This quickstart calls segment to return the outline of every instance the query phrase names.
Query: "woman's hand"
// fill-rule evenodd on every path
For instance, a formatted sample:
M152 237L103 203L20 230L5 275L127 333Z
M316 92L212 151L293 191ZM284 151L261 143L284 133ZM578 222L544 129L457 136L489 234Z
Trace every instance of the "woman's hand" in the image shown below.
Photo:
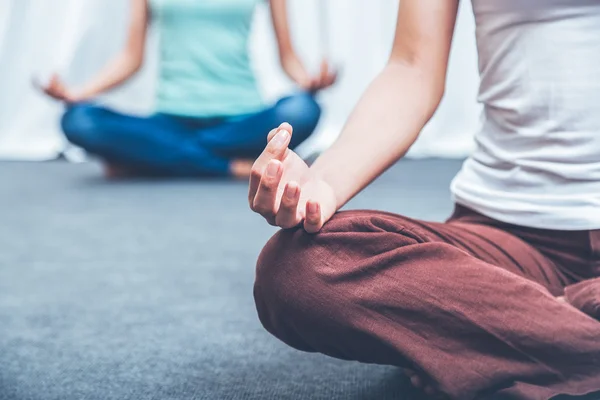
M269 133L267 146L253 165L250 181L249 198L250 208L265 218L270 224L286 229L295 227L301 224L308 233L317 233L337 210L337 200L332 188L323 180L318 177L298 155L288 148L292 133L292 127L285 122Z
M337 78L337 72L332 70L326 59L322 61L319 73L315 76L310 76L296 55L291 55L282 60L282 66L287 75L303 89L310 92L315 92L326 88L334 84Z
M337 72L333 71L325 59L321 64L320 72L315 76L311 76L306 70L294 50L291 40L288 19L287 0L270 0L272 20L279 51L281 65L287 75L303 89L310 92L315 92L326 88L335 83L337 76Z
M48 85L40 87L43 92L54 99L68 103L75 103L83 100L76 95L72 90L67 87L58 75L54 74L49 81Z
M149 17L149 8L147 0L130 0L128 36L125 45L119 54L109 61L99 73L88 82L75 91L65 85L57 74L53 75L47 86L36 85L49 96L55 99L69 103L75 103L92 99L120 85L136 73L141 67L143 63L147 29Z

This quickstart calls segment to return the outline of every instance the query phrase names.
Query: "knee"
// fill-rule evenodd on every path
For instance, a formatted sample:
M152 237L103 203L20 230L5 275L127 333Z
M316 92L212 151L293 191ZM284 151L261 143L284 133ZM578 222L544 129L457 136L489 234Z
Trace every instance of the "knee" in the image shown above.
M319 265L319 256L316 248L311 244L310 235L306 234L303 229L280 231L270 240L262 251L257 263L256 276L254 288L254 296L259 318L266 330L287 344L301 350L310 351L303 340L299 340L299 332L303 327L312 328L318 324L319 312L323 306L321 300L326 286L318 271Z
M265 309L285 307L304 308L303 304L306 300L304 296L308 286L314 279L309 277L313 269L310 246L304 249L300 242L305 238L301 228L297 230L281 230L265 245L259 257L256 268L256 277L254 291L259 313Z
M257 263L255 287L255 296L259 313L264 317L263 323L269 324L280 315L293 315L298 318L307 319L306 312L318 319L318 313L329 313L348 307L354 302L361 300L347 293L348 286L343 283L362 279L368 281L370 275L365 273L365 266L372 262L371 271L386 268L386 262L376 263L374 255L387 255L387 263L397 262L404 265L415 262L412 258L408 260L403 248L413 248L420 241L401 227L413 225L403 217L374 212L347 211L338 213L329 221L318 235L311 235L301 228L279 231L265 246L260 255ZM409 268L401 268L404 275L409 273ZM410 255L419 256L411 250Z
M414 294L422 292L410 289L416 279L420 280L429 277L425 268L420 268L419 253L415 248L418 240L413 234L400 227L411 224L408 220L383 213L352 211L337 213L317 235L308 234L302 228L280 231L267 243L258 259L254 295L259 318L269 332L290 346L303 351L319 351L342 359L348 356L343 349L337 347L338 333L346 329L361 329L348 311L368 307L369 303L385 303L386 296L394 296L398 304L421 304ZM383 278L393 267L395 280Z
M314 131L319 121L321 114L321 108L312 94L302 92L280 100L277 107L278 113L277 117L280 122L288 122L293 126L294 130L293 140L295 145L307 139Z
M87 150L93 149L96 147L98 139L98 122L92 107L88 105L73 105L66 110L61 119L61 128L66 137L70 142Z

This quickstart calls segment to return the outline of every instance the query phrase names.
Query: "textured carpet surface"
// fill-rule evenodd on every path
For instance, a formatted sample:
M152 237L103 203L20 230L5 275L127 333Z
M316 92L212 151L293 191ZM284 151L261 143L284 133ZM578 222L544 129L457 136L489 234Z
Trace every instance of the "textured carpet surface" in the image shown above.
M74 165L61 162L44 163L0 163L0 400L11 400L242 399L279 400L314 399L365 400L418 399L397 369L335 360L319 355L302 353L286 347L261 329L252 300L254 264L261 247L275 230L246 209L246 184L218 181L147 181L107 182L101 179L98 167L93 164ZM400 162L351 203L348 208L375 208L440 221L452 211L448 183L461 165L458 161L425 160Z

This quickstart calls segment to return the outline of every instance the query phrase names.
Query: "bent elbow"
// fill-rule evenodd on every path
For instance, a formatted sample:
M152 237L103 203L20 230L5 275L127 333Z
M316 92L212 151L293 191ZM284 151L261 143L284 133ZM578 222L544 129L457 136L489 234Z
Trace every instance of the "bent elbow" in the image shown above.
M142 52L141 54L137 55L131 60L130 64L130 68L131 74L135 74L136 73L142 68L144 60L144 55Z
M429 102L430 118L438 108L445 94L445 80L441 81L443 82L437 83L433 83L431 90L432 94Z

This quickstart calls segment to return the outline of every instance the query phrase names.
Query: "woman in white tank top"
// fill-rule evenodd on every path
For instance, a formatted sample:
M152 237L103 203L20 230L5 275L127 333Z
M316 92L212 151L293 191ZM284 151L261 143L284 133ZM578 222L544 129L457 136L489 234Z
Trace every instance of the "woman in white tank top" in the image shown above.
M284 228L267 243L258 261L254 294L259 317L268 331L292 347L344 359L404 367L413 383L429 394L440 392L454 399L549 399L561 395L583 396L600 390L600 0L473 0L481 79L479 99L483 104L482 125L476 136L477 148L452 184L457 210L446 223L427 222L378 211L337 211L408 150L442 99L458 0L401 0L396 35L388 64L366 91L336 143L309 168L288 148L293 128L285 123L270 133L267 148L254 165L250 183L249 206L270 223Z
M600 2L596 0L502 0L475 0L473 4L477 27L476 31L481 81L478 100L484 105L481 129L476 134L477 148L453 183L452 188L457 202L498 220L532 227L565 230L600 229L600 67Z

